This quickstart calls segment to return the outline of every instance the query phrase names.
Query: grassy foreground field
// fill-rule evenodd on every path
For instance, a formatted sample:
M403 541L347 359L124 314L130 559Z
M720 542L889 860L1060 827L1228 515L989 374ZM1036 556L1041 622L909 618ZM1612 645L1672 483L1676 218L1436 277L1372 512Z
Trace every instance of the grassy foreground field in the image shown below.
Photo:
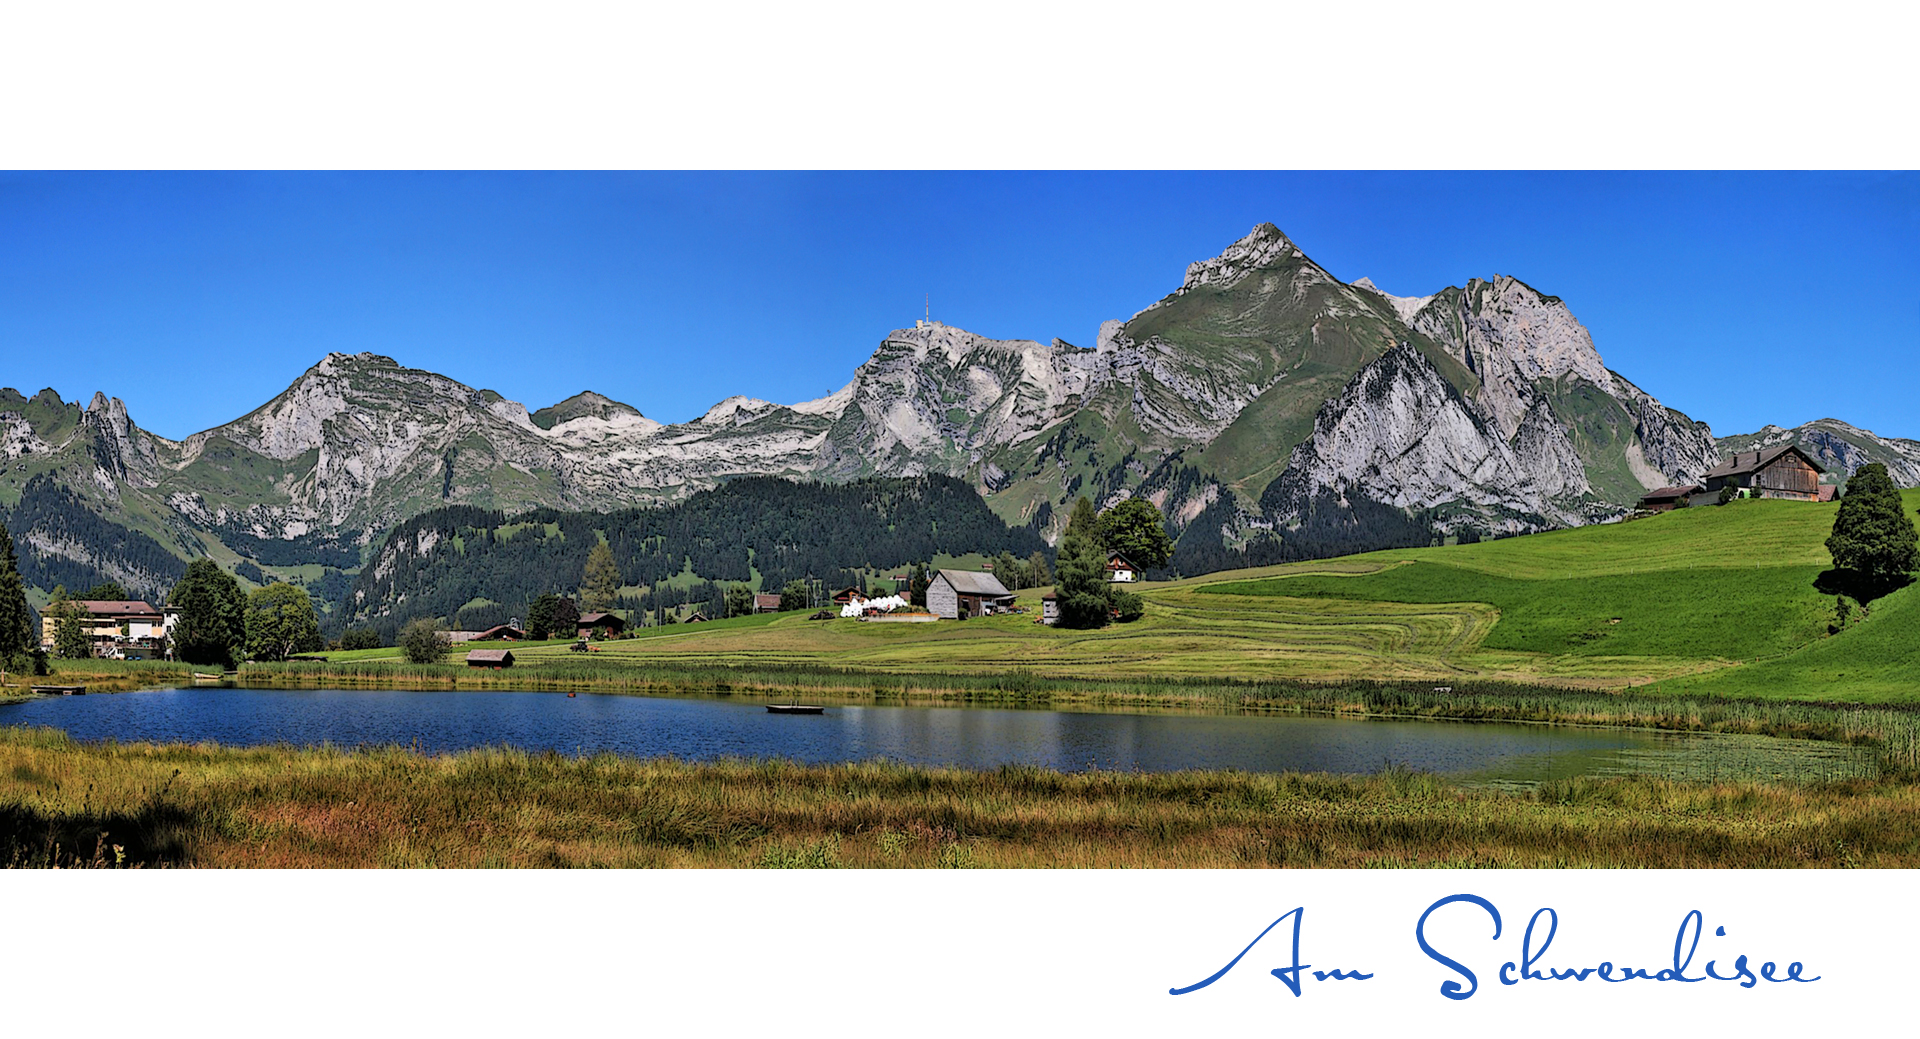
M1661 867L1920 866L1920 786L1884 780L1819 785L1683 784L1647 778L1557 781L1526 794L1466 790L1428 776L1399 772L1363 779L1308 775L1061 773L1018 766L980 772L874 764L804 767L781 762L675 763L604 756L580 759L497 750L428 758L399 749L354 752L201 746L80 745L51 730L0 729L0 855L8 864L278 867L422 866L915 867Z

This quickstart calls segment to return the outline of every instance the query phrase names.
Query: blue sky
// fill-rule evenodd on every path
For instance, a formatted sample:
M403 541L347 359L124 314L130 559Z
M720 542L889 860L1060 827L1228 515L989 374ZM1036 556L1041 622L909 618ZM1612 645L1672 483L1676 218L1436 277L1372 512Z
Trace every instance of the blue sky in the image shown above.
M0 384L84 400L97 389L126 400L136 423L175 439L232 419L268 400L327 352L372 350L539 408L586 388L618 398L663 421L687 420L735 392L791 404L838 389L890 329L913 323L930 292L934 317L988 336L1091 343L1101 320L1126 317L1178 286L1186 263L1213 255L1260 221L1273 221L1331 273L1411 296L1503 272L1567 300L1612 368L1723 435L1832 415L1887 435L1919 437L1920 176L1897 174L1261 173L7 174L0 176Z

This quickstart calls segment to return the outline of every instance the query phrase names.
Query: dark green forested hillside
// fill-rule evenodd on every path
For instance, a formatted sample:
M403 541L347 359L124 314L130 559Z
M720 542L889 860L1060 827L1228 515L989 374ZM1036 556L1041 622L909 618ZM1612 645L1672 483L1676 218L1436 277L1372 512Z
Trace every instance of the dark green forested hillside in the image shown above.
M953 477L928 477L864 479L845 484L798 483L771 477L742 478L669 507L592 513L539 509L515 515L469 507L438 508L407 521L392 532L358 577L332 622L335 627L371 626L388 636L412 616L435 616L462 627L483 627L525 615L529 602L543 593L575 594L592 546L607 541L626 585L647 587L622 599L622 607L646 609L656 602L718 604L725 583L757 581L762 589L775 590L791 579L817 578L831 587L857 583L856 569L897 566L943 554L1010 552L1021 558L1047 547L1029 527L1008 527L967 483Z

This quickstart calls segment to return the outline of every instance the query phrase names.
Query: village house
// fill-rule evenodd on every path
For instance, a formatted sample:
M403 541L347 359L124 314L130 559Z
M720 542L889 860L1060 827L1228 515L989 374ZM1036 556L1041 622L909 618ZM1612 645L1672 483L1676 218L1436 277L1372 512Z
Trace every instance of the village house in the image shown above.
M1110 553L1109 559L1106 564L1106 580L1111 583L1129 583L1139 580L1139 570L1119 552Z
M1705 490L1716 497L1723 488L1731 486L1751 497L1780 498L1810 501L1819 501L1819 475L1826 471L1796 445L1788 444L1759 450L1739 452L1705 473Z
M467 653L466 660L469 667L483 667L496 669L512 667L514 662L513 652L509 650L474 650Z
M171 607L164 611L140 600L69 600L88 614L83 623L96 658L135 660L152 660L164 657L169 633L179 611ZM43 614L41 647L51 653L56 646L57 618Z
M1653 512L1664 512L1680 506L1685 501L1695 494L1705 493L1705 487L1696 483L1658 488L1643 495L1640 501L1641 508Z
M616 638L624 632L627 623L615 614L601 612L591 612L580 616L577 623L577 637L582 639L595 638Z
M942 618L957 619L963 616L978 617L1011 609L1014 597L993 574L977 571L940 569L936 571L926 590L926 604L929 611Z
M834 594L833 601L836 606L843 607L858 602L865 602L869 597L857 587L850 586Z
M1048 626L1056 625L1059 619L1058 594L1050 591L1042 596L1041 623Z

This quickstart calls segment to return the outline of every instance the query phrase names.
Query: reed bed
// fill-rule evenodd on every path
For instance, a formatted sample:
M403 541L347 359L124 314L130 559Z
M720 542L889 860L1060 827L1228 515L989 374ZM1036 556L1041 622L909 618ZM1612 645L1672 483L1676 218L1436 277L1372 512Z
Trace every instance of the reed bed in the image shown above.
M396 748L360 750L75 743L54 730L0 730L0 859L20 866L86 865L293 867L383 866L866 867L1663 867L1920 866L1920 786L1886 779L1807 784L1687 783L1644 777L1560 780L1520 794L1474 789L1403 769L1361 779L1307 774L1058 772L1018 766L978 771L872 763L808 767L778 760L689 763L602 755L582 758L494 749L431 757Z

